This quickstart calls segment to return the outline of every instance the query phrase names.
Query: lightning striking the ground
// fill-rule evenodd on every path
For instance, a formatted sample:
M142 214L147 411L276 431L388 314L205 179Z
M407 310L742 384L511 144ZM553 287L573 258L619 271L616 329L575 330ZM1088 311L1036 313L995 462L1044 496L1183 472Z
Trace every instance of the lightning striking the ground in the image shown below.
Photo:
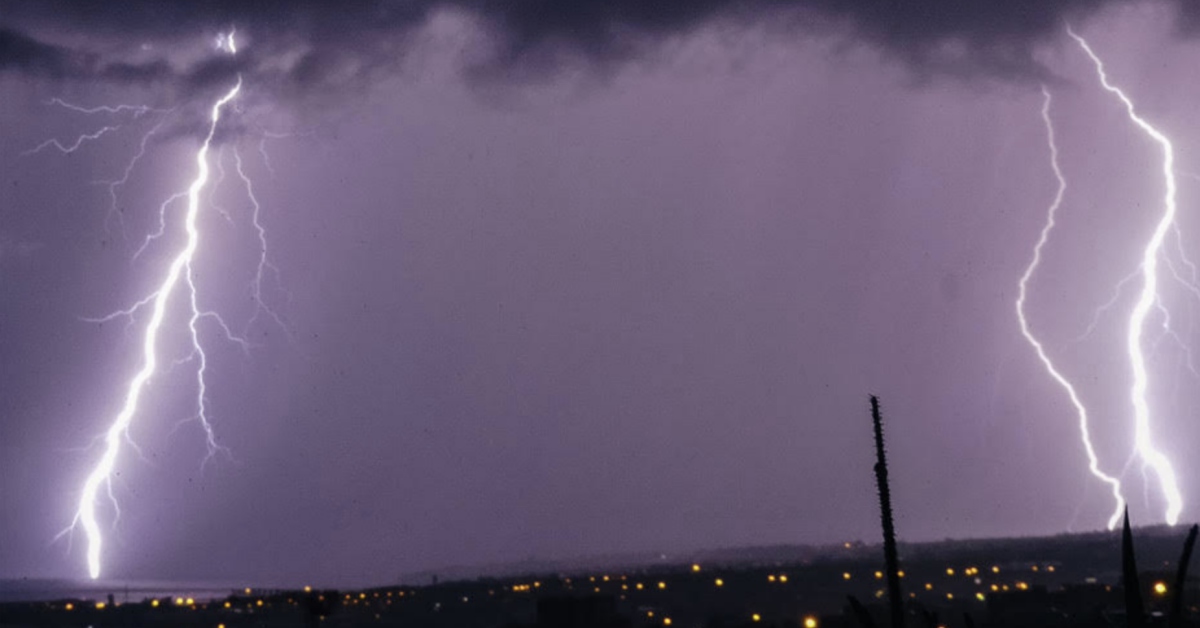
M1041 263L1042 251L1056 225L1056 215L1063 201L1067 188L1067 183L1059 163L1059 154L1050 113L1052 98L1050 92L1042 86L1043 102L1041 113L1046 130L1052 169L1057 181L1057 189L1054 197L1046 212L1046 220L1033 250L1032 258L1018 282L1018 297L1015 303L1016 312L1022 334L1026 340L1033 348L1048 373L1066 393L1077 415L1082 444L1088 460L1088 469L1092 475L1109 486L1115 502L1114 509L1108 520L1108 528L1113 529L1121 517L1125 504L1120 481L1102 470L1091 438L1089 415L1087 409L1073 385L1054 365L1041 342L1030 329L1025 310L1029 282Z
M1134 410L1135 447L1140 459L1154 471L1166 502L1165 519L1169 525L1177 524L1183 505L1182 498L1171 461L1155 446L1152 431L1152 413L1148 398L1149 378L1143 341L1148 316L1160 301L1158 263L1163 251L1167 235L1176 226L1177 206L1177 184L1174 169L1175 152L1172 143L1162 132L1138 115L1133 102L1124 92L1109 81L1104 64L1085 39L1068 27L1067 31L1091 60L1104 89L1118 98L1124 106L1129 120L1161 147L1163 153L1162 170L1165 186L1163 201L1163 211L1149 239L1144 246L1139 266L1142 284L1129 318L1126 336L1126 347L1133 378L1129 396Z
M1173 467L1165 454L1155 446L1153 434L1153 415L1149 401L1150 379L1146 353L1146 329L1151 311L1158 312L1163 323L1158 342L1167 337L1179 344L1190 365L1190 350L1170 325L1171 318L1159 290L1159 263L1161 258L1175 279L1190 289L1195 289L1194 282L1184 279L1166 257L1165 246L1168 234L1174 232L1179 244L1177 193L1174 165L1175 156L1172 144L1164 134L1139 115L1131 99L1110 81L1102 61L1085 39L1068 26L1066 31L1092 62L1103 88L1121 102L1130 121L1160 147L1163 155L1161 170L1165 184L1161 214L1149 238L1142 247L1137 269L1117 284L1112 298L1096 312L1081 339L1093 333L1100 314L1116 303L1125 285L1140 279L1140 285L1126 327L1124 342L1132 379L1129 395L1133 411L1134 437L1133 459L1141 460L1144 475L1149 468L1157 479L1165 505L1164 520L1172 526L1178 522L1184 504ZM1088 411L1075 388L1050 360L1042 344L1031 331L1026 316L1027 286L1040 264L1042 251L1056 223L1056 216L1067 190L1067 183L1059 162L1059 152L1050 115L1051 95L1043 85L1042 118L1046 129L1052 169L1058 183L1057 191L1047 211L1046 222L1035 245L1032 259L1019 281L1016 309L1021 332L1051 376L1067 393L1078 417L1081 440L1088 459L1088 468L1091 474L1110 487L1115 504L1107 525L1111 530L1117 524L1126 503L1119 478L1102 471L1091 437ZM1191 269L1193 265L1183 254L1180 244L1182 262Z
M138 407L145 391L160 371L160 332L171 323L168 312L174 296L182 291L186 304L185 321L176 321L176 328L188 335L189 355L176 363L195 362L194 419L203 431L207 453L204 463L223 448L218 442L211 422L206 379L210 363L201 340L201 322L210 321L228 339L247 352L250 347L243 334L264 314L287 332L282 318L264 302L262 293L264 276L270 272L278 283L278 271L267 258L266 231L261 221L261 206L235 146L236 169L250 204L250 222L258 241L257 267L250 288L256 307L241 337L218 314L201 306L194 261L201 242L200 214L205 203L205 190L213 185L210 181L210 157L223 116L244 87L240 77L208 107L206 132L194 156L196 173L186 191L170 195L158 208L158 226L133 254L135 261L147 246L180 223L171 221L174 205L183 204L181 231L185 237L171 257L155 288L131 306L92 321L106 321L124 317L132 325L144 310L150 312L140 342L140 366L128 381L122 405L98 442L102 444L103 452L83 483L74 519L64 534L81 526L87 541L86 558L89 577L99 579L105 541L98 512L102 488L111 502L115 518L121 514L111 487L124 443L137 448L130 436L130 426L143 408ZM132 115L136 118L149 113L168 113L172 111L136 105L85 107L54 99L50 103L81 114ZM109 219L116 210L118 189L127 183L137 162L146 154L148 143L164 123L160 120L141 140L139 148L119 179L104 182L113 201ZM104 125L99 131L83 135L69 145L52 139L26 153L33 154L51 146L68 154L118 128ZM233 32L217 37L217 47L229 55L237 52ZM217 154L217 167L224 171Z
M209 174L208 153L224 106L237 95L241 88L240 81L212 106L209 131L196 156L198 174L188 189L185 219L186 243L171 262L162 282L151 296L152 313L144 333L142 347L142 365L129 383L124 404L106 433L104 454L84 483L77 517L87 537L87 559L89 575L94 579L100 577L103 537L96 515L96 504L100 487L110 482L122 443L125 439L145 386L158 368L157 343L169 299L183 277L190 291L191 316L188 322L194 349L200 360L197 377L199 384L199 415L210 447L215 446L214 436L205 410L204 377L206 358L199 341L196 323L205 314L197 306L193 271L191 263L199 243L200 234L197 228L197 217L200 206L200 194L207 182Z

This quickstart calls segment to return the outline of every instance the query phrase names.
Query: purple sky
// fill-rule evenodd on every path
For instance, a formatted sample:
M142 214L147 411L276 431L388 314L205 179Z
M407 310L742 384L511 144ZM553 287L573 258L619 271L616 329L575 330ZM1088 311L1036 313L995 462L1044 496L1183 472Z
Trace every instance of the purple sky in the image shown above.
M81 483L100 453L87 444L109 424L137 362L144 321L84 322L128 306L154 288L178 239L166 238L132 259L161 202L193 179L200 115L236 70L246 73L246 95L221 136L227 176L202 212L201 297L256 345L245 355L209 326L209 403L219 441L233 452L205 464L202 431L192 422L195 363L174 365L153 380L131 432L145 459L124 448L114 493L123 511L103 555L108 577L338 585L385 581L405 572L526 559L757 544L878 539L867 393L883 397L899 535L906 540L1045 533L1102 527L1112 503L1087 471L1072 409L1020 336L1012 304L1055 186L1040 116L1039 79L1049 80L1064 170L1071 186L1029 297L1031 324L1091 407L1101 466L1123 477L1135 522L1161 521L1162 499L1133 463L1123 332L1135 288L1127 288L1085 342L1073 342L1122 277L1132 272L1161 205L1160 152L1130 122L1053 15L973 48L956 45L970 24L916 28L848 9L845 29L781 27L721 14L647 18L630 50L582 30L572 46L556 28L454 2L392 32L398 63L378 31L345 57L329 52L354 34L312 40L316 70L279 72L300 31L269 31L270 15L246 15L244 66L205 66L220 25L236 19L197 9L195 33L169 14L122 26L108 11L93 18L0 0L0 156L0 578L84 575L83 539L52 541L72 520ZM1146 116L1175 140L1180 171L1200 171L1200 137L1192 133L1200 86L1189 80L1200 51L1167 3L1078 15L1083 32ZM1197 377L1183 368L1180 345L1156 341L1162 318L1150 317L1156 437L1180 473L1185 521L1196 520ZM263 300L287 322L250 321L256 244L245 191L232 175L234 147L247 160L279 279L264 283ZM1183 244L1200 260L1199 181L1179 175ZM46 103L56 96L87 106L123 102L179 107L172 115L85 115ZM1194 344L1195 298L1171 281L1163 299L1185 344ZM109 189L158 120L169 120L117 195L123 222L107 220ZM122 127L66 156L53 150L21 155L49 138L70 140L111 123ZM167 364L187 355L181 332L167 328L160 353ZM264 129L294 134L265 140L270 169L257 149Z

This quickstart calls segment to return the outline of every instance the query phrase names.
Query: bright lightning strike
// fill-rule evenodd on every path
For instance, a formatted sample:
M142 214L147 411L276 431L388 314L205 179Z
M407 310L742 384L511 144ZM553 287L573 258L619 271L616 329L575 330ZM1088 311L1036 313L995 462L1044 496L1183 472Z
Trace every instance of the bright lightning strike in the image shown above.
M1142 287L1130 315L1126 337L1126 345L1133 377L1130 394L1134 412L1136 450L1143 463L1152 469L1159 480L1166 503L1165 521L1171 525L1177 524L1182 508L1182 498L1178 487L1174 470L1168 458L1154 446L1151 430L1151 411L1147 396L1149 378L1143 346L1143 337L1148 315L1159 301L1158 282L1158 261L1168 232L1174 228L1177 213L1176 192L1177 188L1174 170L1174 150L1169 138L1138 115L1131 99L1120 89L1110 83L1103 63L1085 40L1068 27L1067 31L1092 61L1104 89L1117 97L1123 104L1130 120L1160 146L1163 152L1162 173L1165 181L1164 210L1144 248L1139 266L1142 282Z
M181 362L195 362L195 419L203 430L209 457L224 449L217 442L210 419L206 378L210 364L201 340L201 321L213 322L227 339L238 345L244 352L249 351L249 343L237 335L216 312L201 307L196 275L193 264L201 239L198 219L206 189L218 186L224 175L221 153L215 155L218 180L210 181L210 151L224 112L243 88L240 74L234 84L209 107L207 132L195 155L196 175L186 190L169 197L159 205L157 229L150 233L134 254L135 260L149 244L166 233L169 213L174 214L176 205L183 205L182 223L186 238L171 258L160 282L154 290L129 307L95 320L102 321L125 318L132 324L140 312L149 310L149 317L142 335L140 367L128 381L122 406L102 436L103 453L84 482L72 525L64 533L81 526L86 536L88 573L94 580L100 576L104 541L97 515L97 507L102 487L117 515L121 514L111 488L123 440L136 450L136 445L129 437L130 426L140 410L139 403L148 384L161 373L159 353L159 335L167 320L167 310L174 295L181 290L188 306L186 319L177 326L188 334L191 349ZM235 146L236 171L243 185L251 207L249 221L258 239L258 262L251 286L255 309L245 331L265 313L286 332L283 320L262 299L264 275L271 273L278 284L279 272L267 257L266 232L260 218L261 207L239 153ZM132 115L136 118L149 112L166 113L171 111L136 105L115 105L84 107L53 98L50 103L81 114ZM132 170L145 153L148 141L164 123L160 120L142 139L137 152L118 180L104 181L112 201L110 216L117 211L117 189L129 181ZM66 154L72 152L110 132L118 130L116 126L106 126L93 133L82 135L69 145L52 139L26 153L30 155L51 146ZM236 54L237 46L232 31L217 38L215 47L229 54Z
M1052 169L1057 180L1057 189L1052 202L1047 210L1046 220L1034 247L1032 259L1018 282L1018 297L1015 303L1016 312L1022 334L1034 350L1049 374L1065 391L1076 411L1082 444L1088 460L1088 468L1092 475L1109 485L1115 502L1114 509L1108 521L1108 529L1113 529L1119 520L1125 505L1120 480L1101 471L1098 458L1091 440L1088 411L1071 383L1055 366L1047 354L1042 344L1032 332L1025 314L1025 306L1029 281L1040 265L1042 252L1056 223L1056 215L1067 189L1067 183L1060 167L1054 128L1049 114L1052 101L1049 91L1043 85L1042 90L1044 99L1041 114L1046 129Z
M125 438L146 384L155 373L158 365L157 346L159 331L163 324L168 301L182 277L189 287L192 316L188 324L194 349L202 362L198 370L200 407L200 416L210 447L215 446L211 429L204 412L204 371L206 364L204 353L199 344L196 321L205 314L197 308L191 263L198 246L200 234L197 228L197 217L200 205L200 193L206 185L209 175L208 152L224 106L237 95L241 87L240 77L236 84L212 106L208 133L196 156L198 174L188 189L185 222L187 236L186 243L171 262L163 281L152 295L152 313L143 337L142 350L142 366L129 383L124 404L105 435L105 450L99 462L85 481L77 515L77 522L82 524L88 541L87 556L89 574L94 580L100 576L100 562L103 539L96 515L96 504L100 487L110 483L122 442Z

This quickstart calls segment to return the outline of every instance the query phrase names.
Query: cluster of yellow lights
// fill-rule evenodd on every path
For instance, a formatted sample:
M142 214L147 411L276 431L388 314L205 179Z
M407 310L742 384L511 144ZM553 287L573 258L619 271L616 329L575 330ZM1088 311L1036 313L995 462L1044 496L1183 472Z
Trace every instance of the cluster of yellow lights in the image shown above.
M540 581L529 584L517 584L512 586L513 592L528 592L541 586ZM1168 591L1167 583L1158 580L1152 587L1153 594L1164 597ZM807 616L802 619L803 628L819 628L817 617ZM176 606L195 606L195 600L191 598L178 597L173 600ZM788 578L786 574L768 574L768 581L786 583ZM1009 591L1009 584L991 584L989 587L992 592ZM962 570L963 576L977 576L981 571L976 567L967 567ZM1017 590L1025 591L1031 586L1023 581L1017 581L1013 585ZM987 601L984 591L975 592L975 597L979 602ZM712 581L717 588L725 585L723 578L716 578ZM104 610L108 605L104 602L95 602L94 607L98 610ZM760 613L752 613L750 619L754 622L762 622ZM664 590L668 587L665 581L659 581L655 584L659 590ZM662 617L662 625L671 626L673 620L669 617ZM692 572L700 572L703 568L698 564L691 564ZM1039 568L1049 572L1055 572L1053 565L1045 565ZM851 572L843 572L842 577L845 581L853 578ZM881 571L874 571L875 579L882 579L885 574ZM160 604L159 599L150 600L150 606L157 608ZM67 602L63 608L68 611L74 610L74 604ZM257 599L253 606L264 607L264 599ZM946 592L945 600L955 600L954 593ZM992 566L989 570L994 574L1000 573L999 566ZM934 587L932 583L925 583L924 589L931 592ZM955 576L954 568L946 568L947 576ZM358 593L358 599L363 601L367 598L367 593ZM643 590L645 586L640 582L635 584L636 590ZM599 578L604 582L610 581L610 576L604 575ZM312 586L304 586L304 592L312 593ZM1038 572L1039 565L1031 565L1031 571ZM647 617L654 618L654 611L647 611ZM885 592L878 590L875 597L881 597ZM243 591L248 595L252 593L252 589L247 588ZM232 606L227 600L223 606L227 609ZM629 590L629 585L622 585L622 590ZM377 591L373 596L377 598L381 596ZM347 600L352 599L351 594L346 594ZM392 597L392 592L387 592L386 597ZM590 581L595 582L597 578L591 576ZM405 592L401 590L398 595L403 596ZM216 628L225 628L223 623ZM462 602L467 602L468 598L464 597ZM903 578L902 571L897 574ZM569 584L569 579L563 581ZM621 580L627 579L622 575Z
M1154 593L1159 596L1163 596L1167 594L1168 589L1167 585L1163 581L1159 581L1154 583L1153 588Z

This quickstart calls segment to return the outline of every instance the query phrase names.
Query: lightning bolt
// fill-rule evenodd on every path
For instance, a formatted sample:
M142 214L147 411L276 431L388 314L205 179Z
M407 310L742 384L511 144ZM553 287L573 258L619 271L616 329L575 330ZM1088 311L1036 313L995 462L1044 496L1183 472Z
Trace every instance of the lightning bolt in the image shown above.
M1068 25L1067 32L1079 45L1093 63L1103 88L1118 98L1124 106L1129 120L1161 147L1163 153L1162 172L1165 182L1163 212L1143 250L1139 266L1142 286L1129 317L1126 336L1126 346L1133 379L1129 394L1134 411L1135 449L1143 464L1150 467L1157 477L1166 501L1165 521L1171 525L1177 524L1182 508L1182 500L1174 470L1166 455L1155 447L1151 430L1151 409L1147 397L1149 377L1143 345L1143 337L1149 313L1160 302L1158 264L1168 232L1176 228L1177 203L1176 198L1177 185L1174 170L1175 155L1172 143L1163 133L1139 116L1133 102L1124 92L1109 81L1104 64L1085 39L1076 33Z
M1036 353L1050 376L1065 391L1079 421L1079 434L1087 459L1087 469L1101 482L1109 485L1115 505L1109 518L1109 531L1116 526L1126 502L1121 493L1121 481L1100 469L1100 462L1092 442L1091 429L1086 407L1075 390L1074 386L1057 368L1032 330L1025 314L1025 302L1028 296L1028 285L1042 263L1042 250L1055 227L1058 211L1067 192L1067 178L1062 175L1062 167L1058 166L1058 145L1055 139L1054 124L1050 119L1051 92L1042 85L1042 120L1046 130L1046 142L1050 149L1050 165L1058 182L1054 198L1046 212L1046 220L1038 237L1037 244L1033 244L1033 257L1016 285L1016 318L1021 328L1021 333Z
M1090 425L1088 411L1071 382L1057 369L1045 350L1043 345L1030 329L1025 310L1029 282L1040 265L1042 251L1056 225L1056 216L1067 190L1067 183L1060 166L1054 128L1050 115L1052 100L1050 92L1042 86L1043 102L1041 114L1046 129L1052 169L1057 181L1057 189L1052 202L1047 209L1045 222L1033 250L1032 258L1018 282L1018 295L1015 305L1018 320L1023 336L1032 347L1048 373L1066 393L1076 412L1082 444L1088 460L1088 468L1091 474L1109 486L1115 502L1114 509L1108 521L1108 529L1113 529L1119 520L1125 505L1120 480L1102 471L1090 435Z
M111 502L117 518L121 514L113 492L114 473L124 442L137 451L129 432L145 388L161 370L159 364L159 335L166 322L168 304L179 290L188 303L188 314L179 327L189 335L190 353L176 363L195 362L195 419L202 428L208 452L205 463L218 451L228 451L219 445L210 421L206 377L210 365L201 340L201 323L211 320L227 338L248 352L251 345L233 331L216 312L202 308L193 263L201 238L198 220L205 189L219 184L225 175L220 153L216 156L217 182L210 182L210 153L223 113L239 94L243 84L240 74L234 84L209 107L207 132L195 154L196 175L185 191L170 196L158 207L158 225L134 253L135 260L149 244L166 233L169 213L176 213L175 205L183 205L182 221L186 239L172 257L158 286L131 306L97 319L83 320L103 321L126 318L131 326L142 310L149 310L149 317L141 338L141 363L125 388L124 402L105 432L95 441L104 445L102 454L84 481L73 521L59 536L81 527L87 539L87 571L93 580L100 576L104 541L97 515L97 506L102 488ZM279 270L268 260L265 228L260 220L261 206L235 146L236 170L251 204L250 223L258 238L258 263L251 287L255 308L246 330L265 314L287 332L282 319L262 298L264 275L270 273L279 284ZM151 112L166 113L173 111L126 104L85 107L54 98L49 103L81 114L131 114L135 118ZM112 200L109 219L117 209L117 188L126 184L135 165L145 155L148 141L164 124L160 120L142 139L139 148L119 179L104 182ZM69 145L52 139L25 153L32 154L51 146L66 154L118 128L106 126L93 133L82 135ZM238 52L233 31L218 36L215 47L230 55Z
M87 561L90 578L97 579L100 574L100 562L103 539L96 515L96 504L101 486L109 486L121 447L138 407L141 394L158 367L157 347L159 332L163 324L168 301L182 278L187 285L191 309L188 325L194 350L201 360L198 372L200 417L210 449L215 446L212 430L205 413L204 396L204 374L207 363L198 338L197 321L208 313L198 309L192 266L192 261L199 244L200 235L197 226L201 192L209 179L208 153L224 106L236 96L241 88L240 76L236 84L212 105L208 132L196 155L198 173L188 189L184 223L187 235L186 242L173 259L162 282L152 295L139 303L151 306L151 316L144 333L142 345L142 365L128 385L124 404L105 434L105 447L102 457L85 481L75 521L83 527L87 540Z

